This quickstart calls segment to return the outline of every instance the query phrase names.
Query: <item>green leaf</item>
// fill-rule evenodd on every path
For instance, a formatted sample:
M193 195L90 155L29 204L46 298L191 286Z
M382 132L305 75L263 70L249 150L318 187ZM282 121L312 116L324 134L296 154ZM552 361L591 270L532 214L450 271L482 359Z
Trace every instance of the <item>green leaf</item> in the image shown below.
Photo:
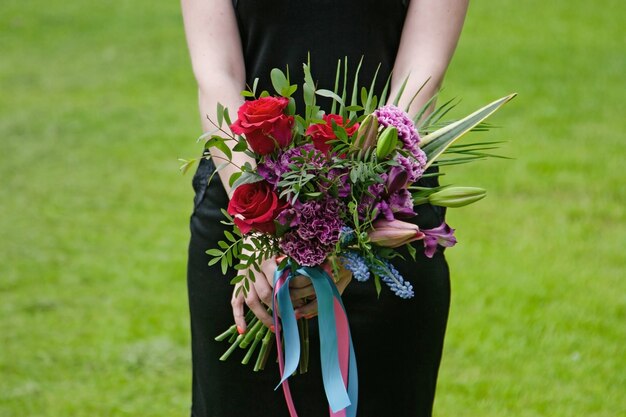
M228 258L227 260L225 256L222 256L220 259L220 266L222 269L222 275L226 275L226 274L228 271Z
M386 103L387 97L388 92L391 80L391 76L392 74L390 73L387 79L380 98L380 103ZM375 105L374 108L376 107Z
M420 86L414 94L411 99L407 104L405 108L405 111L408 112L410 108L411 105L420 92L421 92L428 82L430 81L431 77L428 77L426 81Z
M233 242L233 243L237 241L231 232L227 230L224 230L224 234L228 241Z
M409 75L407 75L407 76L404 80L396 96L393 101L393 104L394 106L398 106L399 101L406 87L409 77Z
M253 82L252 91L253 95L256 95L257 85L258 87L259 77L255 78Z
M290 85L289 87L282 90L282 95L285 97L290 97L297 91L298 87L297 85Z
M242 152L247 150L248 149L247 142L241 137L240 137L237 144L234 146L232 150L235 152Z
M221 261L221 258L219 257L215 257L211 259L210 259L208 263L209 266L212 266L216 264Z
M225 155L228 160L232 160L232 151L225 142L226 141L222 140L220 141L216 141L214 145L214 147L221 151Z
M232 124L231 118L230 117L228 108L224 108L224 119L228 126L230 127Z
M232 188L234 182L239 178L240 178L243 173L241 172L236 172L232 174L229 179L229 186Z
M341 60L338 60L337 68L336 71L334 88L333 92L338 96L339 81L341 73ZM337 101L333 101L332 104L331 110L331 114L335 114ZM340 101L343 102L343 100Z
M211 248L213 249L209 249L205 252L210 256L214 256L219 257L223 255L223 252L220 250L216 248Z
M263 180L263 177L255 173L246 171L241 173L243 174L232 184L231 188L234 189L243 184L253 183L258 182Z
M285 75L281 70L277 68L273 68L270 73L271 82L275 90L278 94L282 94L283 90L284 90L289 88L289 84Z
M374 275L374 281L377 294L379 297L382 290L382 288L379 276L375 274Z
M368 94L367 90L365 87L361 87L361 98L360 96L362 106L366 107Z
M376 108L375 103L373 106L373 101L374 97L373 94L375 86L375 84L381 65L382 64L379 64L372 79L369 91L366 102L365 102L364 106L366 110L366 113L371 113Z
M325 89L320 89L315 91L315 94L319 95L319 96L331 98L339 104L342 105L344 104L342 99L337 94L332 91Z
M499 99L485 106L466 117L456 122L450 124L422 138L420 145L427 157L427 162L426 167L430 166L449 146L479 123L488 117L496 111L503 105L515 97L517 94L512 94Z
M218 101L217 106L217 121L218 127L222 128L221 127L223 123L224 111L224 106L220 103Z
M358 100L357 96L358 92L358 83L360 70L362 66L363 58L364 57L361 57L354 76L354 80L352 93L350 105L356 105L358 104L357 100ZM351 112L350 111L348 119L352 119L356 118L356 114L355 112Z
M238 275L231 279L230 284L233 285L234 285L242 281L246 277L243 275Z
M187 160L183 159L179 159L179 161L183 163L179 168L182 173L182 174L186 174L189 170L195 163L198 160L194 158L194 159Z
M244 97L250 98L254 98L254 94L251 92L247 90L242 90L240 94Z

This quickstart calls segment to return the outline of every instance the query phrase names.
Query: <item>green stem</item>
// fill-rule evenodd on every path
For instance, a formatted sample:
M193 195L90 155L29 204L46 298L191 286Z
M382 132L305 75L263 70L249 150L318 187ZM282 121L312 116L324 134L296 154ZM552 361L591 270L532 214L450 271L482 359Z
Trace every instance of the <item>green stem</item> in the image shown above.
M237 332L237 327L236 325L232 325L225 331L221 334L216 337L215 336L215 340L219 342L223 341L227 338L228 338L233 334Z
M253 342L252 343L245 356L241 363L244 365L247 365L252 356L255 351L257 346L261 341L265 334L265 333L270 330L266 327L262 327L256 334Z
M235 340L234 342L224 354L220 357L220 361L224 361L228 359L228 358L232 353L239 345L243 339L245 335L238 335Z
M245 334L244 340L241 342L240 347L244 349L249 346L249 345L253 340L263 324L259 319L255 317L249 325L248 330Z
M263 370L268 359L274 339L274 335L272 331L267 331L262 341L262 345L255 365L254 370L255 371Z

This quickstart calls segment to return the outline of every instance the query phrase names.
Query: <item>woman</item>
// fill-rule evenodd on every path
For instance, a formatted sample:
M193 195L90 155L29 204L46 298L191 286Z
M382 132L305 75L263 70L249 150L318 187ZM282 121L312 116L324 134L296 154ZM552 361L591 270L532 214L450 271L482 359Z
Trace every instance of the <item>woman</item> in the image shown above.
M272 91L268 76L272 67L289 68L292 80L301 80L301 66L310 53L312 72L320 88L333 88L337 60L347 56L353 71L358 61L364 56L360 79L369 84L379 63L378 93L393 68L391 97L410 73L406 92L415 92L426 79L430 80L409 109L414 114L436 91L442 80L460 35L468 0L231 0L182 0L183 17L194 72L199 88L199 105L204 131L212 128L206 116L214 116L217 101L229 108L232 116L243 101L239 91L259 77L258 91ZM385 290L378 299L372 285L354 283L348 286L349 276L338 277L349 319L359 368L359 417L404 416L431 416L449 304L449 281L447 265L441 249L429 260L418 245L417 260L393 262L398 270L413 283L416 295L412 300L402 300ZM233 171L227 166L207 187L207 177L216 169L212 161L202 160L193 181L196 192L189 250L188 279L192 335L193 389L192 417L288 416L280 391L272 391L278 380L276 365L271 362L265 371L256 373L232 359L224 363L217 360L226 347L212 340L234 319L241 333L247 328L243 314L245 303L267 326L272 325L264 307L269 301L270 284L276 265L271 259L265 262L247 298L231 296L233 290L217 267L208 267L206 250L217 245L223 234L220 209L226 207L232 191L227 180ZM299 416L327 416L328 408L323 390L318 356L312 351L309 373L292 378L291 385ZM437 227L443 220L443 211L429 205L417 206L415 222L423 228ZM300 307L297 312L306 316L316 314L315 302ZM255 161L236 153L236 165ZM308 288L292 289L300 295L307 293ZM311 346L316 346L315 333L312 329ZM404 99L406 103L413 94L406 93Z

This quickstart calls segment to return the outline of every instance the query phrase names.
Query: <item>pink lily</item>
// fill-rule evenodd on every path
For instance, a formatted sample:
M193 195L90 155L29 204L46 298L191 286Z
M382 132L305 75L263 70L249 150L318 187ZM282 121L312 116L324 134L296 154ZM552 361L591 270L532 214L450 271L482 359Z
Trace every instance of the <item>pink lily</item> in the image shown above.
M385 219L379 219L372 224L373 228L367 233L371 242L384 247L396 248L413 241L420 240L426 236L422 233L417 225L399 220L394 220L390 221Z

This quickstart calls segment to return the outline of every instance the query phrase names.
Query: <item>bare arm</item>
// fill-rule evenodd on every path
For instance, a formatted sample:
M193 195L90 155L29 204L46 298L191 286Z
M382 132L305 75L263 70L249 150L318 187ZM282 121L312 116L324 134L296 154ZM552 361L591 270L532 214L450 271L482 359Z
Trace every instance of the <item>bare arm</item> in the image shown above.
M394 97L406 77L410 75L407 85L400 104L404 107L423 83L430 78L430 80L412 104L409 113L414 114L436 93L441 84L457 44L465 18L469 0L412 0L408 10L398 52L394 66L394 72L390 97Z
M216 108L218 102L227 107L234 121L236 117L236 111L244 101L240 93L245 86L245 67L236 18L231 0L181 0L181 4L186 35L194 74L197 81L199 94L199 107L203 131L210 131L214 129L207 116L216 121ZM263 263L264 273L252 271L257 277L245 301L241 292L237 297L233 294L232 301L234 319L242 333L246 328L244 316L244 301L268 327L273 323L261 302L260 295L268 301L271 290L267 277L271 277L276 266L274 260L268 260ZM230 165L220 170L219 175L227 194L231 197L232 191L228 181L231 174L239 170L236 166ZM255 166L255 160L239 152L234 152L232 162L239 166L247 162ZM212 147L211 154L217 164L224 160L225 155Z
M214 129L207 116L216 121L216 108L218 101L227 108L234 121L236 117L236 111L243 101L240 92L245 88L245 68L240 38L235 15L231 0L181 0L185 30L194 74L197 81L199 94L199 108L203 131L207 132ZM232 193L228 183L229 176L238 170L235 166L230 165L218 172L229 197ZM239 166L246 162L256 165L254 159L237 152L233 154L233 163ZM210 152L218 166L225 155L214 148Z

